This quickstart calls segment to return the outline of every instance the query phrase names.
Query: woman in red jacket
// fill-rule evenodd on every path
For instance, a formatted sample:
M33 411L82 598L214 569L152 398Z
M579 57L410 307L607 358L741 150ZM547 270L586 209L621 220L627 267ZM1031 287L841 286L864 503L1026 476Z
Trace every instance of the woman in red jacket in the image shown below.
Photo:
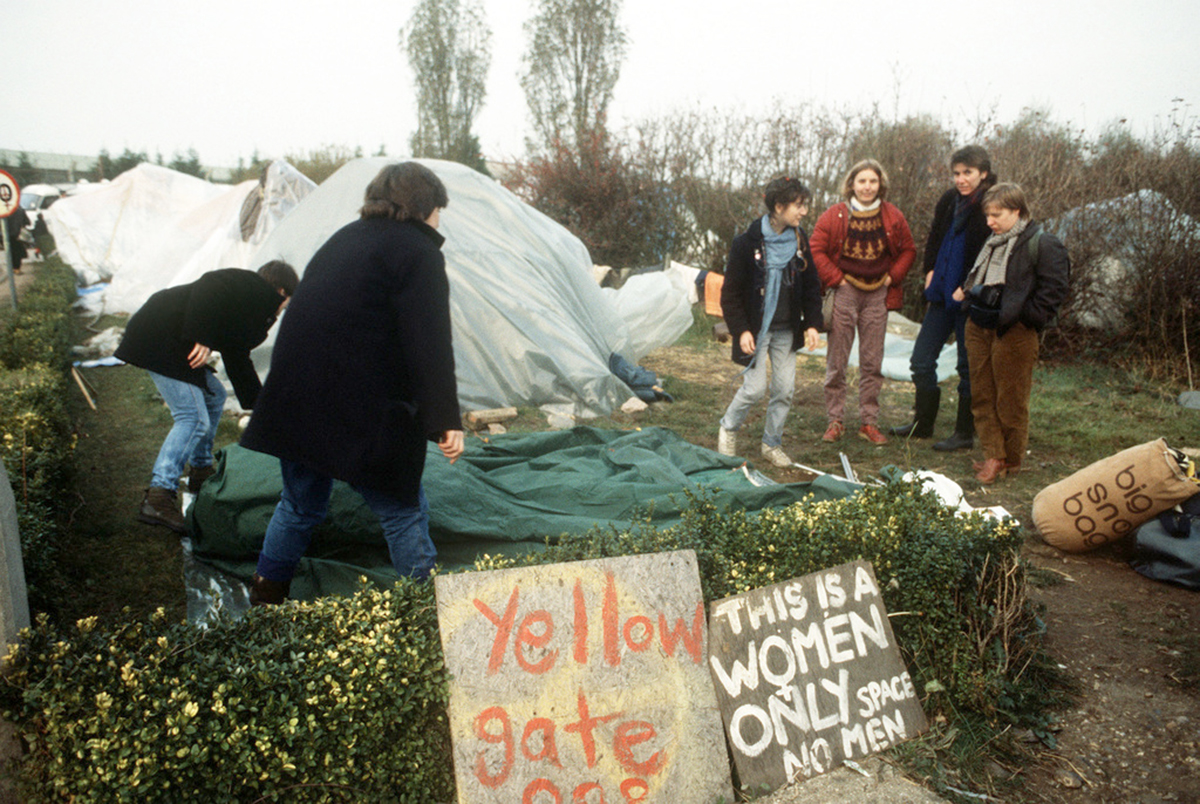
M842 187L846 201L830 207L818 220L810 241L813 257L824 287L835 294L829 326L825 391L828 426L823 438L827 442L837 441L844 434L845 378L849 355L857 332L859 343L859 413L862 423L858 435L877 445L888 440L877 428L879 408L878 398L882 383L881 370L888 309L901 308L902 283L915 258L915 246L908 223L897 207L887 202L888 176L878 161L869 158L852 166Z

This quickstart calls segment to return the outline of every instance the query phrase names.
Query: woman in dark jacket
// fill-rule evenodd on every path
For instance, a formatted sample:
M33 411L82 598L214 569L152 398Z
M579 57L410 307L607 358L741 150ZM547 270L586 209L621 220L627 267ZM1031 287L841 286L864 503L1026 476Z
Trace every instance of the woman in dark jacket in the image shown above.
M986 460L976 465L976 478L985 485L1020 470L1028 439L1029 409L1033 369L1039 350L1039 334L1051 321L1068 293L1069 258L1063 243L1032 220L1023 191L1017 184L1001 183L988 190L982 202L989 228L992 232L963 283L953 294L955 300L966 303L969 319L964 330L970 365L973 415Z
M284 484L281 499L268 526L253 582L253 603L281 603L315 527L324 519L334 478L353 485L379 517L394 567L401 576L428 577L436 554L428 532L428 508L421 485L427 440L433 440L453 462L464 448L456 385L447 276L437 227L441 210L448 202L444 185L429 168L410 162L386 166L368 186L360 219L340 229L317 251L307 267L273 348L270 370L257 407L241 442L246 447L280 457Z
M776 466L785 467L793 463L781 447L783 427L793 397L796 363L795 352L802 342L809 350L817 348L821 318L820 285L808 246L808 237L799 225L811 197L807 188L797 179L786 177L771 180L763 194L768 213L752 222L746 232L736 237L731 246L721 293L722 312L733 340L732 361L747 367L744 380L719 423L718 450L723 455L736 455L736 432L767 391L767 355L771 365L770 396L761 447L762 456Z
M284 309L298 281L295 271L284 261L272 261L262 266L257 273L239 269L212 270L191 283L162 290L151 296L129 321L115 357L148 370L175 422L163 443L153 468L151 482L137 516L138 521L166 526L180 533L187 530L175 498L185 464L190 464L187 487L195 494L203 480L212 474L212 444L226 400L226 391L207 363L211 353L218 351L242 408L253 408L261 386L250 357L251 350L264 341L276 317Z
M990 233L980 202L983 195L996 181L987 150L972 144L956 151L950 159L954 186L943 194L936 207L924 254L926 311L914 347L910 363L916 396L914 422L892 429L891 434L902 437L929 438L932 434L940 403L937 369L938 357L952 333L957 344L958 402L956 423L953 435L934 444L934 449L945 451L971 447L974 442L969 366L964 336L966 312L953 296Z

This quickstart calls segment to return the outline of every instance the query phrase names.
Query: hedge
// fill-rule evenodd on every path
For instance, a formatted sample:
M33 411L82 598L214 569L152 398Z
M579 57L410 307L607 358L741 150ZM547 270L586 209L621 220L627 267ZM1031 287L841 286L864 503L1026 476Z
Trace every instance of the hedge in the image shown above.
M62 629L42 618L10 657L0 699L28 747L17 774L27 801L117 802L144 801L448 802L455 798L446 718L447 682L441 654L432 585L403 581L390 590L363 589L354 596L252 610L240 621L225 617L203 630L157 617L104 630L92 618ZM481 569L683 549L697 551L705 599L713 600L859 558L873 562L895 630L930 719L953 733L969 722L978 742L987 744L1012 724L1037 729L1046 716L1049 664L1040 647L1041 625L1024 595L1024 571L1015 551L1020 539L1013 526L973 515L961 518L913 484L894 482L838 501L802 504L754 515L717 509L705 495L693 496L682 525L664 530L645 524L626 531L599 531L519 560L483 557L475 567Z

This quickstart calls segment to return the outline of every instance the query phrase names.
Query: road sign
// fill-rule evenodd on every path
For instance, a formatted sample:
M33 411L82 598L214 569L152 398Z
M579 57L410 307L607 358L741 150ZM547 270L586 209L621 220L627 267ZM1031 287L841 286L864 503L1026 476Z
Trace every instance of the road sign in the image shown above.
M7 171L0 170L0 218L5 218L12 214L19 207L20 195L20 190L14 178Z

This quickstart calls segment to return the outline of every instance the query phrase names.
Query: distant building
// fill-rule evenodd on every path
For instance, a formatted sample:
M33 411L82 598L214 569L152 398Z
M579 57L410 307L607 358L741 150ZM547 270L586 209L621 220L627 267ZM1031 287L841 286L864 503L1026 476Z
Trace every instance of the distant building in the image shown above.
M81 179L94 179L94 169L98 158L93 155L61 154L17 150L0 149L0 167L14 176L21 185L36 183L54 184L63 183L73 183Z
M53 184L74 183L80 180L98 181L95 169L99 156L95 155L61 154L7 149L0 149L0 168L12 174L21 186L36 183ZM230 168L204 166L205 178L210 181L227 183L232 180L233 172Z

